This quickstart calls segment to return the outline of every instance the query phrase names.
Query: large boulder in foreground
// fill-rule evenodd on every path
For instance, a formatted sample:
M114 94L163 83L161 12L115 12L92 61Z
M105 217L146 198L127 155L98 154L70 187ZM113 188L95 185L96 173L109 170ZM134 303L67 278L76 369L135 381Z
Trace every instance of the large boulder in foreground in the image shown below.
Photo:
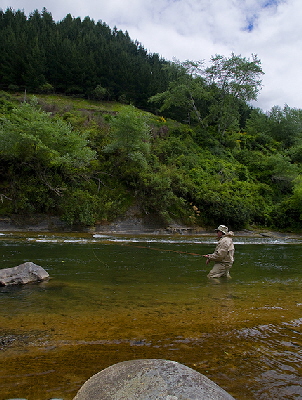
M203 375L192 369L176 362L158 359L142 359L122 362L109 367L98 373L85 382L73 400L156 400L160 399L167 400L234 400L234 398L212 381Z
M49 278L49 274L40 266L37 265L32 262L27 262L12 268L0 269L0 286L15 285L26 284L28 283L39 282Z

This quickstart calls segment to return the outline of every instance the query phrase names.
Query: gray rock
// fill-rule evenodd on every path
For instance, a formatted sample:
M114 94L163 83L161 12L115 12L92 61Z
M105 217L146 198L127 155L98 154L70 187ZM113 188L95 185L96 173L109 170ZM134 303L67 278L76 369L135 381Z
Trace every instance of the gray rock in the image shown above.
M156 400L160 399L165 400L234 400L234 398L212 381L203 375L194 370L179 363L172 361L157 359L142 359L122 362L109 367L98 373L85 382L73 400Z
M31 262L27 262L12 268L0 269L0 286L15 285L24 284L28 283L39 282L49 278L49 274L41 267Z

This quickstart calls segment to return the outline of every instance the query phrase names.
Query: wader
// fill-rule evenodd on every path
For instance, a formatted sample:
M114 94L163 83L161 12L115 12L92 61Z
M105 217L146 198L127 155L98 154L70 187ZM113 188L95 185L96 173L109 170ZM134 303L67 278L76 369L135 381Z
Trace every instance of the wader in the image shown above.
M207 276L209 278L230 277L230 273L229 272L233 264L234 260L234 247L233 242L231 237L233 234L229 233L220 238L213 254L209 255L209 259L214 261L214 265L212 269Z

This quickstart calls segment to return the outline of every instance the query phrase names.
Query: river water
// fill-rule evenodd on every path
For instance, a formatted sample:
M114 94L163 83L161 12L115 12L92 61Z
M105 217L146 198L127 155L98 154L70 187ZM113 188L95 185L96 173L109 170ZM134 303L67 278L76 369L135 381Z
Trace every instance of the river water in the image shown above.
M71 400L84 382L92 375L109 366L121 361L144 358L160 358L177 361L202 373L222 387L238 400L266 399L302 399L302 298L301 294L302 272L302 243L300 239L280 239L235 237L235 262L231 272L232 279L208 280L206 276L209 270L204 258L197 255L213 252L216 242L215 236L132 236L122 235L6 233L0 235L1 255L1 268L13 267L30 260L46 269L52 278L47 282L19 287L0 287L0 400L19 396L30 400L46 400L53 397Z

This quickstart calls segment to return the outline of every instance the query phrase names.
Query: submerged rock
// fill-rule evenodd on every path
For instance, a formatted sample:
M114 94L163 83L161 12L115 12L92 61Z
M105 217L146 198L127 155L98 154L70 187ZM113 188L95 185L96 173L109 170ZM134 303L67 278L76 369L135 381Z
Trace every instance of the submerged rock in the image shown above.
M40 266L37 265L32 262L27 262L12 268L0 269L0 286L15 285L25 284L28 283L39 282L49 278L49 274Z
M190 368L176 362L172 361L157 359L142 359L122 362L109 367L98 373L86 381L73 400L123 400L127 399L136 400L156 400L158 399L169 400L234 400L234 398L212 381L205 376Z

